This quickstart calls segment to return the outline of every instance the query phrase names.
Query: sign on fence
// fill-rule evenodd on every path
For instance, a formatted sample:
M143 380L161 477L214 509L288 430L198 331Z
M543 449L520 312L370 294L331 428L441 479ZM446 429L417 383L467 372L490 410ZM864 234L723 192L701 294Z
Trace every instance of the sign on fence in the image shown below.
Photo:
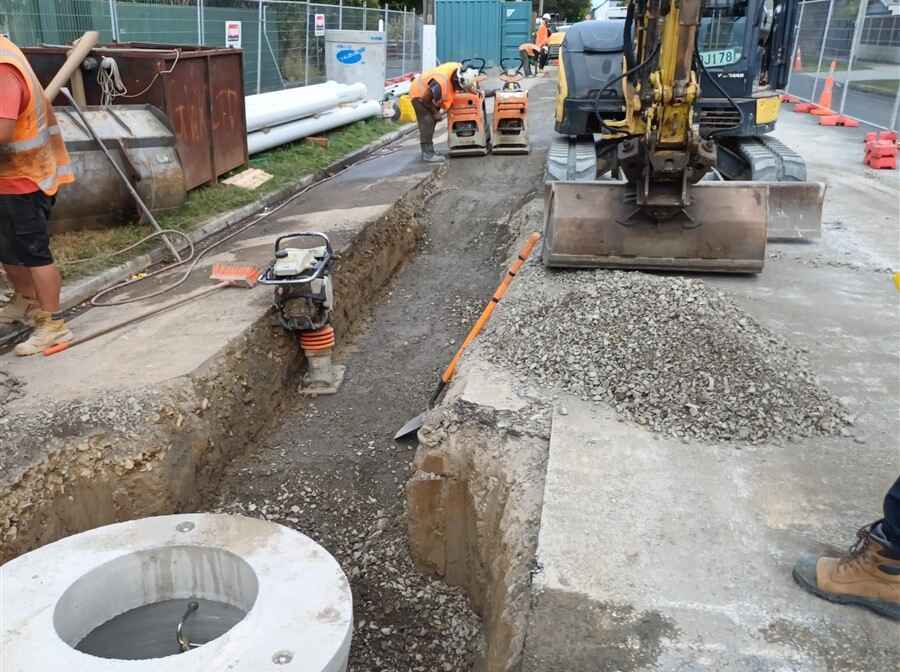
M325 14L315 14L315 37L321 37L325 35Z
M225 47L241 49L241 33L242 21L225 21Z

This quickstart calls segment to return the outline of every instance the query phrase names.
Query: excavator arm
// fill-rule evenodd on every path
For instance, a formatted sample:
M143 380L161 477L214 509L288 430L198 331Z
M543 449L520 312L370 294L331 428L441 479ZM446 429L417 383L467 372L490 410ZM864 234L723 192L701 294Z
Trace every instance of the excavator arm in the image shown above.
M702 136L695 113L700 96L702 66L696 46L704 0L632 0L627 8L623 73L604 87L621 86L625 104L623 119L600 119L604 140L616 142L616 161L625 179L554 183L549 187L545 209L544 263L549 266L594 266L616 268L756 273L762 269L765 257L767 225L771 217L820 216L825 189L816 183L702 182L716 164L717 148L714 135ZM792 212L794 203L804 212Z

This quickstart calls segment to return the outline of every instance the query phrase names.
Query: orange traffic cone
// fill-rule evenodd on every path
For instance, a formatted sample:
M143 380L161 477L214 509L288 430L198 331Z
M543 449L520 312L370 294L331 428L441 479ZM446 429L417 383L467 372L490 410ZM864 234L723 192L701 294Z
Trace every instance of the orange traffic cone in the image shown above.
M833 60L830 66L830 70L825 82L824 88L820 96L817 106L810 113L818 116L831 115L836 114L831 110L834 81L834 74L837 62Z
M802 70L801 51L799 46L798 46L794 61L793 67L793 71L798 72Z

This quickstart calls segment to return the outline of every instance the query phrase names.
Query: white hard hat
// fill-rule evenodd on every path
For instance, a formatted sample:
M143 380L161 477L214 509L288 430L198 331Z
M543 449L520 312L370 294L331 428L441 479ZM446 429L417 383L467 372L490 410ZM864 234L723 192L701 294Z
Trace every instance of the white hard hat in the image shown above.
M465 89L470 91L475 90L477 83L477 78L478 74L476 70L472 68L467 68L459 70L458 78L461 86Z
M546 13L545 13L542 18L545 20L550 21L551 19L551 18L550 14Z

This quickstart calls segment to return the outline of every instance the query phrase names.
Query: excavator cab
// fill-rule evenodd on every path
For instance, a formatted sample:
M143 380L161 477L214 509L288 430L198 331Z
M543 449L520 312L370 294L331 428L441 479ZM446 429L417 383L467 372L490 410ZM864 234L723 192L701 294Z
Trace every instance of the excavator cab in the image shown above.
M824 186L806 181L805 163L798 155L767 133L774 129L780 106L779 91L787 82L797 0L644 0L629 3L625 20L589 21L576 24L568 31L561 50L555 124L558 136L548 155L544 262L550 266L589 266L754 273L762 270L767 239L819 237Z

